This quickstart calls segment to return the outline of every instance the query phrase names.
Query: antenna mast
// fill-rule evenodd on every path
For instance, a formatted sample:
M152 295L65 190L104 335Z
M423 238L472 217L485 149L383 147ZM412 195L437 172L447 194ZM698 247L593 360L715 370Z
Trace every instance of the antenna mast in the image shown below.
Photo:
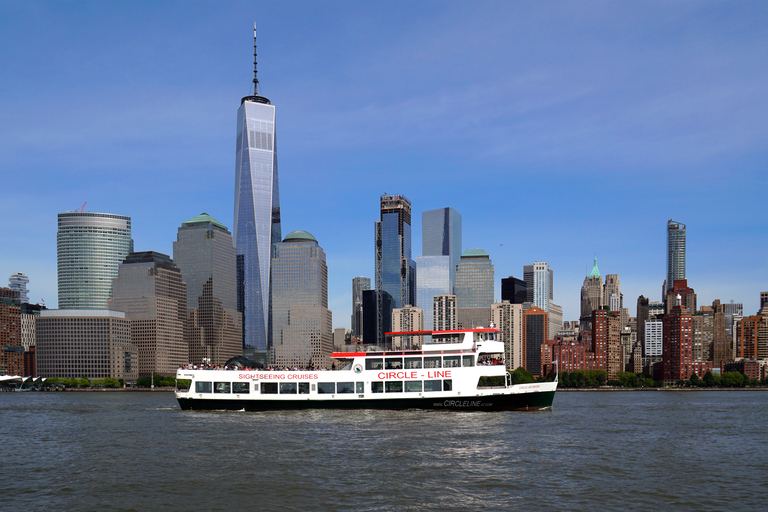
M254 94L255 96L259 95L258 90L259 81L257 77L257 55L256 32L256 24L254 21L254 76L253 80L254 86Z

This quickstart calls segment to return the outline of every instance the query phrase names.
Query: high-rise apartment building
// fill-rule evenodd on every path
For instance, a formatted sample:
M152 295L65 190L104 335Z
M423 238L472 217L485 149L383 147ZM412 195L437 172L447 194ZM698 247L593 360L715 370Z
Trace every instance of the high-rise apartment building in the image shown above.
M199 364L204 361L222 366L230 358L243 353L241 315L237 310L236 256L231 234L225 226L205 212L185 222L179 227L176 240L173 244L173 260L181 272L182 279L186 285L187 319L185 325L185 338L188 342L190 363Z
M481 327L487 327L490 321L491 307L494 301L494 267L487 252L481 249L471 249L465 251L462 255L457 266L456 275L456 289L458 328L463 329Z
M666 291L668 292L673 288L675 280L681 280L686 279L686 225L670 219L667 226L667 266ZM670 308L674 305L674 296Z
M456 210L450 207L426 211L422 213L422 256L449 256L450 288L446 293L453 293L455 284L455 270L460 258L462 250L462 217ZM422 272L421 267L417 265L418 273Z
M16 272L9 277L9 289L15 290L19 292L19 298L22 304L29 303L29 292L27 286L29 282L29 278L25 274Z
M768 359L768 316L760 314L745 317L736 325L736 335L735 358L760 359Z
M351 326L352 336L353 336L361 340L363 331L363 292L371 289L371 278L359 276L352 279L352 305Z
M663 351L663 322L659 320L645 321L644 332L644 343L643 348L645 356L644 357L656 359L662 357Z
M424 331L424 314L422 308L407 305L402 308L394 308L393 313L392 326L393 332L403 332ZM395 350L416 350L420 349L423 343L423 335L403 335L401 336L393 336L392 341L392 345Z
M689 287L688 284L687 279L683 279L674 281L672 288L667 292L667 296L665 302L666 308L666 312L668 315L676 304L676 298L679 294L681 298L681 304L692 316L697 310L697 297L694 289Z
M117 276L119 265L133 249L133 242L131 238L131 217L105 213L72 211L58 214L57 250L58 298L59 309L105 309L110 296L112 282Z
M274 362L281 367L308 366L312 365L327 368L331 366L330 356L333 351L332 316L328 307L328 273L325 253L313 235L305 231L298 230L288 234L283 241L274 245L272 257L272 287L271 344Z
M234 237L237 253L237 310L242 313L244 346L260 349L267 349L270 287L270 258L272 245L281 240L281 217L280 213L275 108L268 99L259 94L256 60L256 35L254 26L254 95L242 97L237 117L237 134L234 212Z
M184 330L187 314L187 300L186 287L179 269L167 255L152 251L130 253L119 267L118 276L113 282L113 296L108 302L110 310L121 311L126 313L131 322L131 341L138 353L138 376L151 378L155 374L174 377L179 367L190 362L189 347L184 338Z
M712 361L714 353L713 347L714 341L714 308L710 306L702 306L697 312L693 314L693 348L692 353L693 361Z
M455 295L447 294L433 297L433 313L434 325L433 330L438 331L457 330L457 299Z
M690 367L693 360L693 318L686 308L682 307L680 298L677 298L671 311L663 319L664 336L663 347L663 364L664 380L668 383L673 383L678 380L690 378Z
M522 305L511 303L507 300L500 303L494 303L491 308L491 315L492 321L496 328L500 330L498 339L504 343L505 351L505 362L508 370L513 370L522 366L522 336L523 332L522 317Z
M18 290L2 287L0 291L0 375L24 376L24 351L21 338L21 304Z
M386 311L386 301L382 294L387 293L391 298L392 306L399 308L407 304L418 305L416 299L416 264L411 258L411 203L404 195L384 195L380 199L380 220L375 222L375 243L376 269L375 284L377 300L377 343L384 344L384 319L391 314L391 309Z
M123 379L127 382L134 382L138 376L137 351L131 342L131 324L125 313L105 309L83 310L54 310L41 310L37 323L36 363L38 376L47 377L103 379L108 378Z
M534 264L524 266L524 278L527 290L527 302L531 302L535 306L548 312L550 303L553 299L553 271L546 262L534 262Z

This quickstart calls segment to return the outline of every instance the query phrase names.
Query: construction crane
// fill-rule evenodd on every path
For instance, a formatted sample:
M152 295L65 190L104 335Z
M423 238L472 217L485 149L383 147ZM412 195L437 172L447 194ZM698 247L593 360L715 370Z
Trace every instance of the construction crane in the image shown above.
M80 210L78 211L83 212L84 208L86 204L86 202L84 202Z

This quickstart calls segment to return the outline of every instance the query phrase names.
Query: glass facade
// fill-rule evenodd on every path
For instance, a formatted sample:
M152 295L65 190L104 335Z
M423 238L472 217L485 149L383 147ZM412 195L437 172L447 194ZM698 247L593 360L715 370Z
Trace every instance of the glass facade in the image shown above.
M358 338L362 338L363 328L363 292L371 289L371 278L359 276L353 279L352 302L352 308L351 325L352 335Z
M456 288L458 328L488 327L491 315L491 309L494 299L494 267L486 251L478 249L466 250L461 257L456 272Z
M377 343L384 343L384 326L386 312L384 311L382 295L386 292L391 297L393 308L400 308L406 305L416 305L416 264L411 258L411 203L405 196L399 195L394 196L382 195L380 204L381 210L380 221L375 222L376 244L376 281L378 326Z
M281 239L276 133L275 128L275 107L265 98L258 96L244 97L238 112L234 218L234 236L241 273L238 277L239 292L242 296L239 307L244 319L244 345L259 349L267 348L268 331L271 246Z
M450 279L451 289L445 293L453 293L455 284L455 270L462 252L462 217L456 210L449 207L422 212L422 256L450 256ZM417 269L421 270L417 263Z
M242 354L242 333L241 314L237 311L236 256L231 234L225 226L204 213L183 223L178 230L177 239L173 244L173 259L181 273L182 279L186 284L187 318L185 325L185 338L188 342L190 363L201 364L204 358L212 363L223 365L229 358Z
M524 278L526 285L527 297L527 301L540 308L548 312L550 307L550 301L553 300L553 271L546 262L536 262L532 265L524 265ZM602 298L602 288L600 297Z
M133 242L131 238L131 217L104 213L80 212L73 212L58 213L57 250L58 299L59 309L106 309L111 290L113 279L117 277L119 265L132 250Z
M424 330L434 330L434 320L433 302L435 296L449 294L453 293L451 265L451 257L447 256L420 256L416 258L416 263L418 271L417 276L417 302L423 310L424 314Z
M317 366L330 369L330 356L333 350L331 313L328 309L327 270L325 253L311 234L296 230L288 235L283 242L274 245L272 251L272 284L271 347L273 351L275 364L280 366L299 367Z
M675 280L679 280L686 279L686 225L669 219L668 224L668 234L667 247L668 251L666 288L667 292L673 288Z
M21 273L13 273L9 278L9 288L10 288L19 292L19 296L21 303L29 303L29 293L27 287L28 282L29 284L29 278L25 274Z

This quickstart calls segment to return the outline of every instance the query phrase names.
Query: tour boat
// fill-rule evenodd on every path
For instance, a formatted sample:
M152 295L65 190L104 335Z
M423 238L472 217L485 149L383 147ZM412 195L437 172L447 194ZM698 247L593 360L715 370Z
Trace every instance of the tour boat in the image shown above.
M425 409L481 411L516 410L538 410L551 408L557 385L557 376L553 382L513 384L505 366L503 342L493 340L498 328L481 328L459 331L415 331L386 333L392 336L431 336L441 342L422 344L418 350L397 350L332 353L342 370L322 370L208 369L181 368L177 372L176 397L182 410L240 410L251 411L301 409Z

